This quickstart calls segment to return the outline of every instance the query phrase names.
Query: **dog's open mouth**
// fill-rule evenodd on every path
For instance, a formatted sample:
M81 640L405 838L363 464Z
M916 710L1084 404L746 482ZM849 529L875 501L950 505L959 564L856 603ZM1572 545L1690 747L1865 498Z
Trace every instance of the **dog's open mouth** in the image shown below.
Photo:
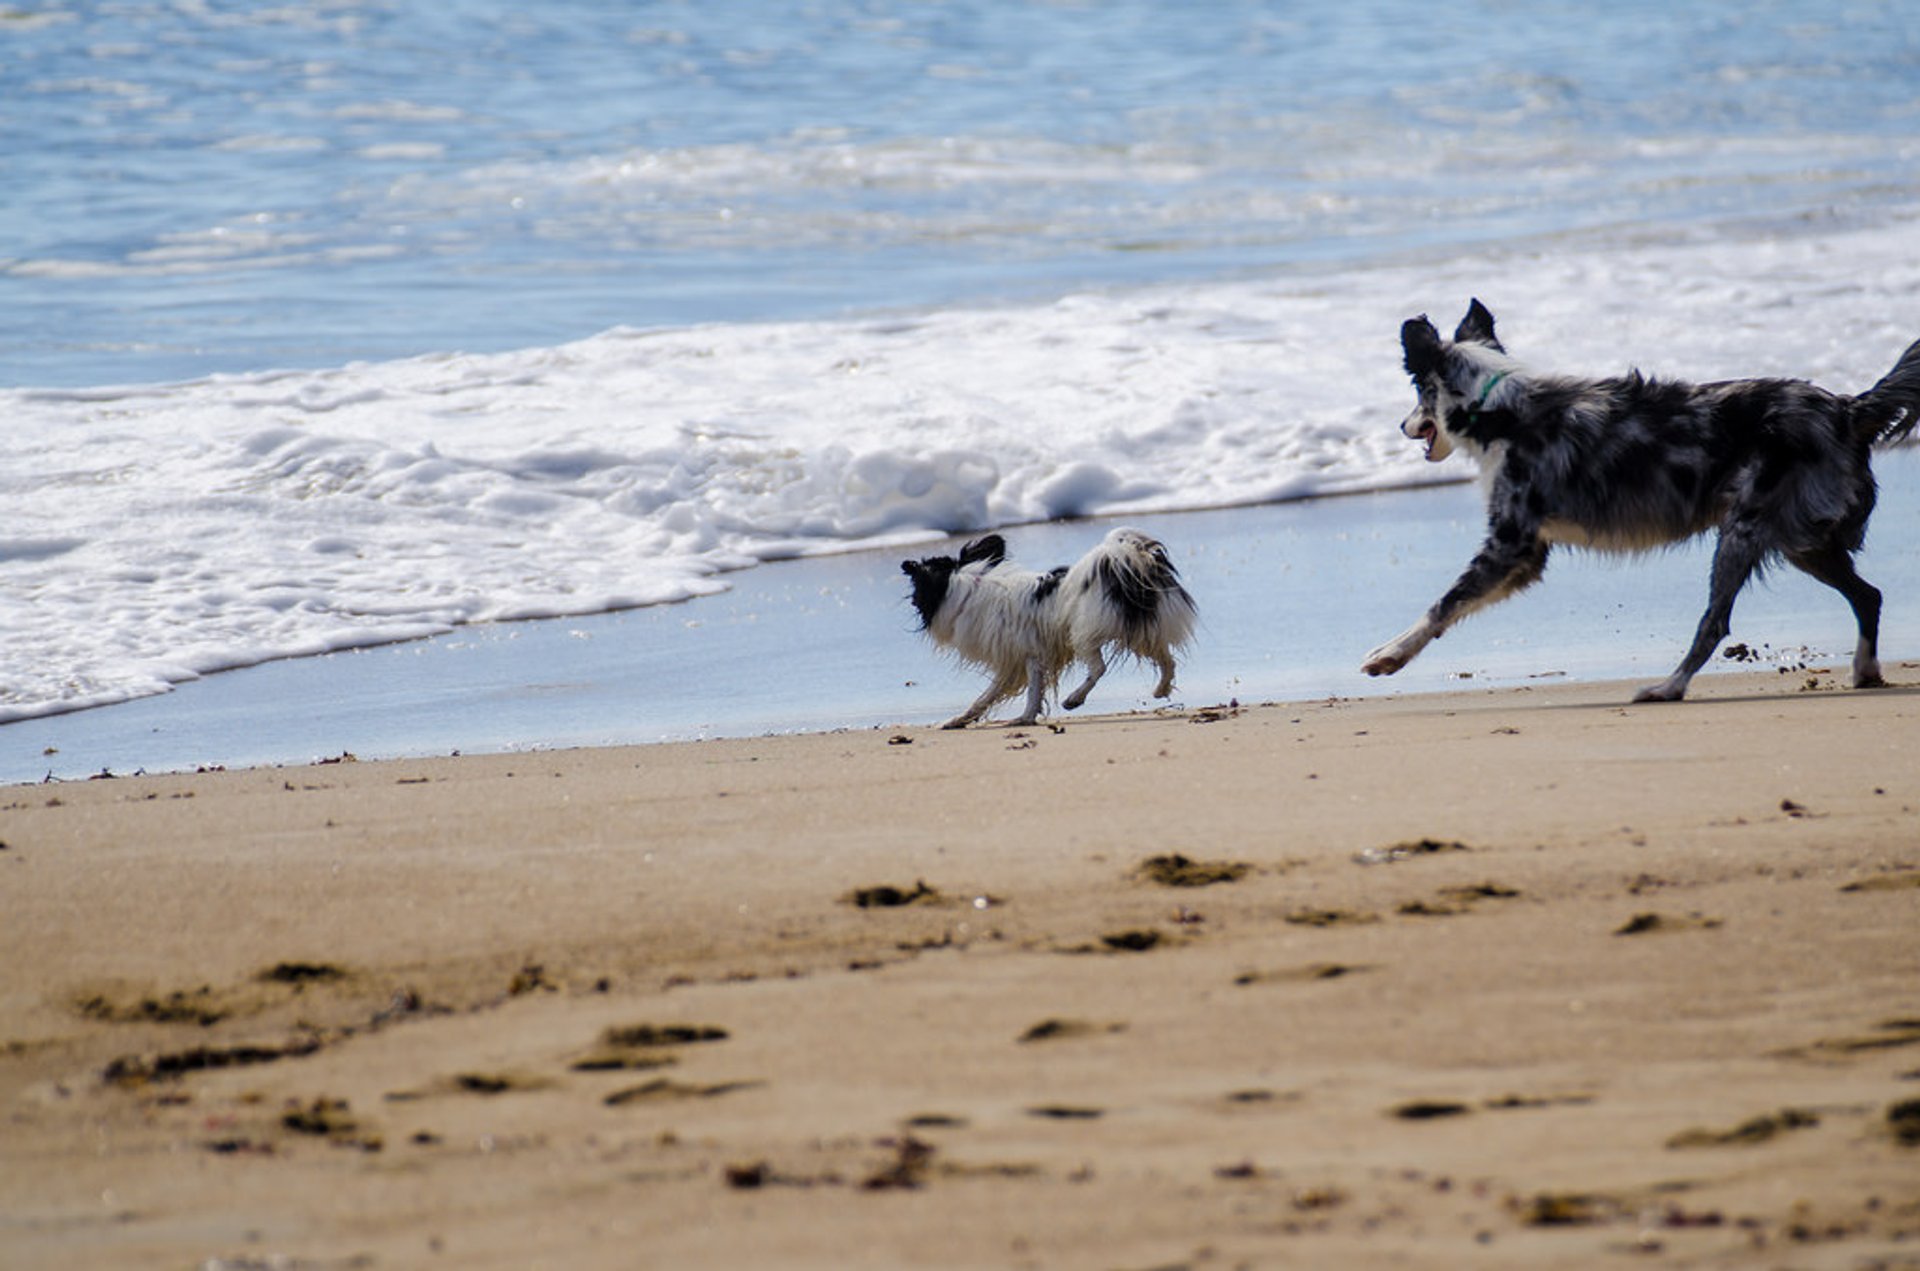
M1425 423L1413 438L1423 444L1425 460L1431 462L1436 460L1435 450L1438 440L1438 429L1431 423Z

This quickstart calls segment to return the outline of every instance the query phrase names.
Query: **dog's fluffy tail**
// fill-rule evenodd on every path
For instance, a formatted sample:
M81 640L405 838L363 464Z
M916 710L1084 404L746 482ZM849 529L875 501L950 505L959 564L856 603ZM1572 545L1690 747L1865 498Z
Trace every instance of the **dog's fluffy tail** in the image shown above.
M1903 354L1892 370L1872 387L1854 399L1852 413L1856 435L1864 435L1875 445L1891 444L1907 437L1920 422L1920 341L1915 341Z
M1138 652L1149 642L1177 648L1189 642L1196 622L1196 608L1163 544L1137 529L1123 527L1111 531L1091 557L1091 582L1100 588L1106 600L1108 612L1120 618L1123 645Z

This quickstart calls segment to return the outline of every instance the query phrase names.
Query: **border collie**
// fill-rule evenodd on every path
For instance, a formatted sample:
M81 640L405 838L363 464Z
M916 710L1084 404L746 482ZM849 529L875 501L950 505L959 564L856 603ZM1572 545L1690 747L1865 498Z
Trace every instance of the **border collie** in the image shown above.
M980 697L943 727L961 729L1026 688L1025 706L1016 726L1036 723L1048 692L1072 663L1087 667L1085 680L1060 702L1067 711L1078 708L1106 672L1109 651L1152 661L1161 673L1153 695L1162 699L1172 694L1176 652L1190 641L1196 618L1195 608L1162 544L1136 529L1117 528L1075 565L1038 573L1007 562L1005 541L996 533L968 542L956 557L940 556L902 562L901 569L912 581L911 601L933 642L987 672L991 681Z
M1856 574L1853 563L1877 497L1869 449L1904 438L1920 420L1920 340L1908 347L1892 370L1864 394L1846 397L1794 379L1750 379L1698 385L1641 376L1587 379L1533 372L1509 356L1494 332L1494 317L1476 298L1448 343L1424 315L1402 325L1405 366L1418 392L1418 405L1400 428L1437 463L1458 447L1480 466L1490 525L1484 543L1457 581L1411 628L1369 653L1362 670L1374 676L1394 674L1461 618L1527 587L1541 576L1553 543L1631 554L1717 530L1708 603L1690 647L1671 677L1636 694L1635 701L1678 701L1727 633L1735 599L1752 574L1781 558L1842 593L1859 626L1851 673L1855 688L1883 684L1876 648L1882 594Z

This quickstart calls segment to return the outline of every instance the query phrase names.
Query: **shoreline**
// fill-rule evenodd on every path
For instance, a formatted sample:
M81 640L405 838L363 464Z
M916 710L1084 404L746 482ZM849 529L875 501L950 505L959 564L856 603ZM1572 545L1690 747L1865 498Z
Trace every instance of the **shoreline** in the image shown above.
M979 691L978 675L953 665L913 630L896 562L924 548L894 548L773 563L732 575L728 591L687 602L596 616L465 626L443 637L224 671L157 696L0 726L0 782L302 762L346 753L406 757L806 732L948 718ZM1373 698L1478 686L1666 677L1698 619L1710 557L1704 541L1628 562L1572 551L1552 564L1547 582L1465 623L1395 678L1375 682L1357 672L1364 651L1404 626L1453 579L1478 542L1484 515L1473 486L1455 484L1298 502L1123 518L1165 540L1201 610L1201 631L1179 670L1180 702L1308 700L1333 692ZM1852 655L1852 617L1835 593L1785 568L1741 595L1732 638L1782 666L1839 664ZM1888 660L1920 654L1920 556L1896 548L1920 537L1920 447L1879 456L1883 495L1860 571L1885 592L1881 647ZM1066 520L1008 531L1015 558L1037 566L1075 559L1098 538L1100 525ZM1089 704L1106 712L1146 706L1150 677L1119 667Z
M23 1268L290 1259L318 1265L618 1266L1335 1265L1580 1267L1629 1252L1640 1265L1858 1265L1920 1241L1920 1199L1896 1110L1920 1095L1920 783L1920 662L1889 662L1889 690L1833 689L1833 674L1705 676L1686 705L1630 706L1631 684L1568 684L1071 718L1062 729L912 727L467 757L322 764L15 787L0 796L10 920L0 932L0 1182L9 1252Z

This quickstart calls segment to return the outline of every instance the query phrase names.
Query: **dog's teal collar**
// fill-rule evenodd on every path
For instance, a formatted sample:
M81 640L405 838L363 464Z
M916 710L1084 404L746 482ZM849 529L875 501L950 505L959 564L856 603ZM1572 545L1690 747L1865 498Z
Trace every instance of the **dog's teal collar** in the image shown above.
M1482 387L1477 397L1467 410L1470 415L1476 415L1481 412L1494 389L1512 373L1504 369L1490 377Z

